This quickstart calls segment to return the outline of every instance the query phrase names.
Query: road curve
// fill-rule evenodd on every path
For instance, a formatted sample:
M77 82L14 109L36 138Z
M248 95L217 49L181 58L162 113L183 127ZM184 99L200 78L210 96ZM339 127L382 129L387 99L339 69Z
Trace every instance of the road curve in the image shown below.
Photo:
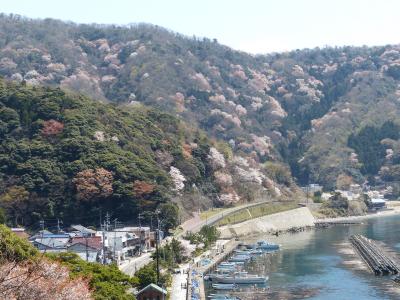
M269 201L259 201L261 202L256 202L250 203L235 207L230 208L225 210L210 217L205 220L202 220L198 217L196 217L192 218L197 220L193 221L189 220L182 224L183 230L182 232L178 234L178 236L182 236L183 235L187 232L191 232L195 233L199 231L204 225L212 225L216 223L225 217L244 209L259 205L266 203L269 203Z

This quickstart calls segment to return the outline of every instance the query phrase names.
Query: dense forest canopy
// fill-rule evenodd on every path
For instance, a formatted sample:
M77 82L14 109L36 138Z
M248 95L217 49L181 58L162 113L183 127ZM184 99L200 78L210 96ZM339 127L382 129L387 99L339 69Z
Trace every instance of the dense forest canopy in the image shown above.
M136 104L117 107L112 104L104 104L79 95L68 94L59 89L47 88L0 81L0 207L6 211L9 222L15 225L21 224L29 226L38 225L39 220L60 218L65 225L78 222L96 226L107 211L121 222L136 222L138 213L149 212L160 209L165 218L166 230L179 224L179 213L176 204L183 208L191 208L191 201L203 206L201 195L205 195L218 205L227 205L239 199L237 193L250 202L256 193L275 192L274 180L280 169L276 166L276 171L268 170L263 173L255 173L241 157L233 157L228 145L220 141L211 142L204 133L165 113ZM242 191L239 187L234 188L234 181L243 182L241 177L233 172L241 172L251 186L251 180L258 182L258 189L249 190L247 184ZM276 178L277 184L291 185L290 174L286 174L286 179ZM263 186L266 179L272 186ZM269 174L272 179L268 179L264 174ZM239 163L246 165L239 168Z

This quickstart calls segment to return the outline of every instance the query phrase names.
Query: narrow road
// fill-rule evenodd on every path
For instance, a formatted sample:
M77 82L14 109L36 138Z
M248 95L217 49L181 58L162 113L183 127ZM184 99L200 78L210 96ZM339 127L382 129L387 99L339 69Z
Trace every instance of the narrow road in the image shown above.
M151 254L153 254L148 252L139 257L133 258L119 266L119 269L124 273L130 276L133 276L137 270L138 270L152 261Z
M180 233L179 236L183 236L186 232L191 232L195 233L199 231L204 225L212 225L216 223L225 217L230 215L241 210L245 209L265 203L268 203L265 201L260 201L262 202L257 202L245 204L240 206L234 207L227 209L208 218L204 220L201 220L199 215L197 214L192 218L186 221L181 225L184 231Z
M179 300L185 300L186 298L186 288L183 287L187 284L187 277L188 275L183 272L183 271L187 271L189 266L188 264L184 264L186 265L181 265L179 268L181 271L179 274L175 274L173 275L170 299Z

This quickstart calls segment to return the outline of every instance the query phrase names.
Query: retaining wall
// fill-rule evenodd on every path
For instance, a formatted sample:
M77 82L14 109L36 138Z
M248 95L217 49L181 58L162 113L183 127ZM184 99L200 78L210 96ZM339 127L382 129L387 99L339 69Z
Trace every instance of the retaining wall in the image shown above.
M221 231L221 238L230 238L236 236L242 236L261 233L272 233L281 230L287 230L291 228L298 227L314 226L315 219L307 207L304 207L295 209L265 216L253 219L237 224L223 226L218 229Z

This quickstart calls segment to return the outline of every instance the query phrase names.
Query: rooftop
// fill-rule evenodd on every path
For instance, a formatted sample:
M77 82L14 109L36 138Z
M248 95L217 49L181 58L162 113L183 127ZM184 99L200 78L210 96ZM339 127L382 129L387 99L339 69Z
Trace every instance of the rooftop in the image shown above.
M155 284L152 283L147 286L143 288L143 289L136 293L136 295L138 295L142 293L147 290L152 289L156 290L165 295L167 295L167 291L164 289Z

